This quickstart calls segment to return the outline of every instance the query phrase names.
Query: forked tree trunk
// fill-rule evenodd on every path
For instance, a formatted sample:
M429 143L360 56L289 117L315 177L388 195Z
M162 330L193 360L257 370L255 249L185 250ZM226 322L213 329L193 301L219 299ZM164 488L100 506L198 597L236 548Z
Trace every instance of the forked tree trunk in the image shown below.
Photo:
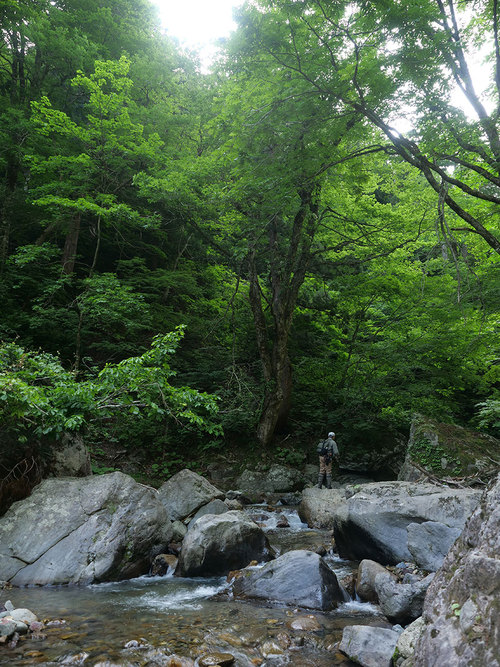
M290 224L290 232L288 242L279 238L279 226L276 220L268 224L270 268L268 277L270 289L266 296L261 287L257 269L257 261L255 250L249 257L249 298L254 320L259 356L262 363L265 386L263 403L257 430L257 437L260 444L266 446L270 444L275 432L285 428L289 417L292 389L292 368L288 352L288 345L293 316L300 287L303 283L310 258L311 246L315 231L317 216L317 206L313 196L314 188L312 184L308 188L299 192L301 204ZM271 321L266 317L265 306L271 314Z

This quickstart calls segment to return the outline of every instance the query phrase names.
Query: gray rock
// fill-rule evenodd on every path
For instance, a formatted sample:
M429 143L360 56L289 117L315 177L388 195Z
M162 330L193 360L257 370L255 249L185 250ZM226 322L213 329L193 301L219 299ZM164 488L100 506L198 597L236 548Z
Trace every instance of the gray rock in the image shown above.
M344 600L343 592L340 587L335 574L318 554L310 551L300 550L294 550L286 553L261 568L250 568L244 571L241 576L236 578L233 583L233 592L236 597L252 598L277 601L281 603L297 605L312 609L329 610L335 607Z
M400 635L397 631L390 629L366 626L354 625L344 628L344 629L339 649L344 653L352 660L364 667L391 667L393 654Z
M497 458L500 445L500 441L484 433L452 424L439 422L422 415L415 415L412 421L404 464L397 475L399 480L410 481L427 478L426 473L436 475L436 468L440 468L439 475L445 476L452 475L473 475L492 468L492 460Z
M222 514L230 510L229 506L225 501L218 499L214 499L199 509L188 524L188 528L192 526L197 519L207 514Z
M4 619L0 619L0 637L9 637L16 632L17 622L11 620L7 618L2 618Z
M470 597L460 609L459 623L461 632L464 634L466 634L471 631L476 622L481 618L478 607L474 601Z
M428 476L421 470L415 466L410 455L407 453L405 457L404 461L398 473L398 480L402 481L417 482L415 481L424 482L428 480Z
M375 588L379 601L380 606L385 616L392 622L407 624L421 616L426 592L432 580L434 575L431 574L424 578L410 583L398 583L391 577L389 573L382 573L375 576Z
M9 615L11 619L17 622L21 622L28 626L33 622L36 622L38 619L36 615L28 609L22 608L18 608L11 611Z
M87 476L92 474L90 455L80 434L70 433L65 433L57 444L52 447L50 451L50 459L49 476L58 477L68 476L75 477Z
M303 489L306 481L303 473L296 469L279 464L272 464L268 470L262 469L246 469L238 479L237 484L238 488L245 492L257 493L262 492L276 493L291 492Z
M364 559L359 563L356 581L356 592L362 600L378 603L378 596L375 587L375 579L378 574L386 574L393 578L396 582L396 576L388 571L380 564L368 559Z
M161 501L164 505L172 520L180 519L184 519L194 513L201 507L216 498L220 499L224 499L224 493L214 486L204 478L196 473L188 469L183 469L164 483L158 490L158 495Z
M345 502L331 509L335 512L334 523L334 537L339 554L343 557L355 560L370 559L385 565L414 560L408 546L408 527L412 524L420 524L424 522L437 522L451 529L460 531L479 501L481 492L469 489L446 489L429 484L415 484L407 482L380 482L346 488L346 494L354 493ZM417 551L420 556L425 545L424 539L426 534L429 540L427 548L432 549L433 531L420 531Z
M427 592L423 611L424 628L415 648L414 667L437 667L443 665L476 665L498 667L500 652L499 609L500 589L500 474L482 498L480 504L468 521L462 533L447 555Z
M396 646L399 656L406 658L413 656L415 650L415 646L420 636L424 623L422 617L419 617L404 629L399 638Z
M235 501L239 502L242 506L247 505L252 503L251 499L244 495L241 491L237 490L228 490L225 496L226 502L231 501Z
M460 534L462 530L457 526L451 527L436 521L428 521L420 524L415 523L409 524L407 528L408 538L408 548L413 557L413 560L422 568L429 571L435 571L442 565L444 558L453 544Z
M308 524L308 526L321 529L332 529L334 525L335 511L346 499L346 494L345 489L341 488L327 489L319 489L314 487L304 489L302 493L302 498L298 510L299 516L303 522Z
M247 566L253 559L260 562L270 560L274 555L267 538L262 530L241 511L231 511L218 515L209 514L200 517L188 531L183 541L178 564L175 574L179 576L206 576L223 575L229 572Z
M373 443L355 448L341 448L340 455L340 464L342 469L351 472L355 472L368 474L372 476L376 473L387 475L389 471L399 470L404 457L407 445L406 440L400 436L390 435L386 432L382 441L373 446Z
M92 582L120 579L147 573L149 569L151 552L156 546L168 543L172 533L170 520L154 489L139 484L123 473L115 472L107 475L77 478L47 479L37 486L30 497L14 504L0 520L0 577L15 585L39 585L73 583L87 584Z
M235 499L227 499L224 501L228 508L228 510L241 510L244 508L243 507L242 503Z
M186 525L182 522L178 520L172 521L172 536L171 540L174 542L182 542L186 534L188 529Z

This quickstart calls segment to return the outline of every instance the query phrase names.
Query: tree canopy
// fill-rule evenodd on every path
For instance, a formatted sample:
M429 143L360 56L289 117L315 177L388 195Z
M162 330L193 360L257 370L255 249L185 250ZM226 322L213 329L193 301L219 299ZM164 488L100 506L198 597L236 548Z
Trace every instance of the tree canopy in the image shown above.
M497 2L399 1L252 0L237 10L237 28L226 41L207 75L194 58L162 34L153 6L146 0L56 2L2 2L0 53L0 299L0 438L22 444L81 430L93 448L112 442L158 461L180 461L193 446L217 450L241 445L278 446L284 441L305 446L331 427L342 433L340 443L377 447L386 433L405 434L414 412L499 433L498 353L500 154L500 55ZM479 61L487 84L477 81Z

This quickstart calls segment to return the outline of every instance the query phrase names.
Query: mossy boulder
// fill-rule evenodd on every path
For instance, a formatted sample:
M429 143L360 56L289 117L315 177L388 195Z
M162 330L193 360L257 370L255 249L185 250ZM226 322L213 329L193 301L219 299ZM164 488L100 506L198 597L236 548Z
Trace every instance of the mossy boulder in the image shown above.
M452 424L439 422L417 414L412 421L406 457L403 465L398 474L398 479L404 481L415 481L426 477L426 473L439 477L479 478L486 477L498 469L498 463L500 456L500 441L488 435L466 428Z

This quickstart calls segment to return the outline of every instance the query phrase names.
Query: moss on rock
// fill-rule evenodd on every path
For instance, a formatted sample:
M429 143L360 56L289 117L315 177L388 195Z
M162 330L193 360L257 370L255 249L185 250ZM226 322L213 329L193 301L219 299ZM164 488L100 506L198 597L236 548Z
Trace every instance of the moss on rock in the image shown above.
M439 476L454 477L465 477L487 472L498 467L500 444L498 440L488 435L467 428L452 424L439 422L419 415L414 418L411 426L406 463L415 464L431 473Z

